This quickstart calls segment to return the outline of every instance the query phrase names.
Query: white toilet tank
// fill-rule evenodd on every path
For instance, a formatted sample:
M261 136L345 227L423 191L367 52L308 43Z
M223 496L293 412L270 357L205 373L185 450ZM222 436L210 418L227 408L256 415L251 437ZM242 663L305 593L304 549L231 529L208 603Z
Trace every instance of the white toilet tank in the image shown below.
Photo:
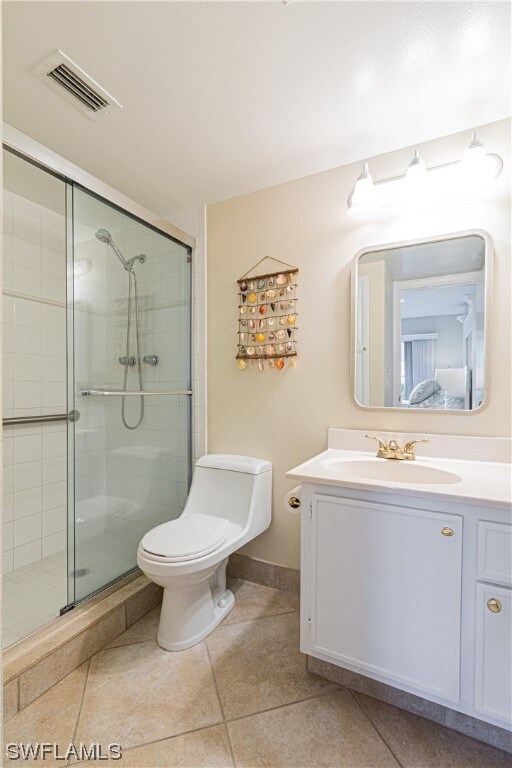
M269 461L245 456L217 454L210 454L202 457L196 462L194 476L183 515L195 512L225 518L256 535L265 530L269 526L271 518L272 465Z

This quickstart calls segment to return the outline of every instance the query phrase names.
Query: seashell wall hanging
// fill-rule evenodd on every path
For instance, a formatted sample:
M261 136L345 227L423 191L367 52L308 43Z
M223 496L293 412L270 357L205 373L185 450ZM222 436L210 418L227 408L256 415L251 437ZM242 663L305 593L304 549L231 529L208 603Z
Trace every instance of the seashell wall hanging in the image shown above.
M238 324L238 346L236 358L238 369L253 368L253 360L260 371L264 370L266 360L269 368L279 371L283 369L288 361L290 367L295 367L295 359L297 355L297 323L298 313L297 282L298 268L271 257L265 257L238 280L239 315ZM249 309L249 314L258 314L258 332L251 336L251 340L264 345L260 346L247 346L247 322L243 317ZM251 319L248 324L250 329L255 329L256 321ZM275 339L279 340L280 344L264 343ZM271 330L277 326L283 328L275 333ZM263 262L267 262L267 271L263 272ZM287 299L275 301L279 297Z

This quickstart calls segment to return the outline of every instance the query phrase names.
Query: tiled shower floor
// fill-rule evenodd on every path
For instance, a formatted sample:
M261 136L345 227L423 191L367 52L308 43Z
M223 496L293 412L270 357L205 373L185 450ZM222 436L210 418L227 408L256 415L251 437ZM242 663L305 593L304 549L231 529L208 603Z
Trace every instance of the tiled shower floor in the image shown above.
M3 578L2 641L2 649L7 647L30 634L58 616L61 608L67 604L67 555L65 550L5 574Z
M235 608L211 636L194 648L175 654L160 649L155 641L159 612L158 608L130 627L127 631L6 723L4 734L6 742L57 742L64 749L70 743L120 743L124 756L114 764L134 768L280 768L510 768L512 758L508 754L422 718L331 683L307 672L304 656L299 653L297 596L238 580L229 581L236 598ZM40 766L64 765L48 758Z
M65 550L5 574L3 584L2 649L7 647L30 634L58 616L61 608L68 604L67 589L67 554ZM77 572L75 581L76 595L78 600L118 578L136 564L132 562L140 536L138 529L130 537L115 530L87 540L75 546L75 560Z

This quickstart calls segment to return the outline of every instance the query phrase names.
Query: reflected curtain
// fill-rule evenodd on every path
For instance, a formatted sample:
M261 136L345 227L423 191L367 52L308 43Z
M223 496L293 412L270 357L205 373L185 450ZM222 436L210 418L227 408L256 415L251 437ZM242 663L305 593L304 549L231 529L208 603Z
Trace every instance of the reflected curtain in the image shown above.
M434 377L435 364L434 361L434 339L420 339L404 342L404 399L408 400L411 392L415 386L423 381Z

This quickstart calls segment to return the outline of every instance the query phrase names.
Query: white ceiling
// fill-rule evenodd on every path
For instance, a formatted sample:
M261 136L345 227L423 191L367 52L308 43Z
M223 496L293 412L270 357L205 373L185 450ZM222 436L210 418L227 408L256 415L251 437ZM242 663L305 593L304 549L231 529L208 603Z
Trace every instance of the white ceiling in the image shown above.
M476 288L475 283L462 283L444 286L438 286L414 290L407 290L401 291L401 319L454 315L464 317L467 313L467 306L463 296L474 296Z
M467 235L461 237L393 248L386 251L369 252L362 255L360 259L360 264L366 264L384 261L391 281L403 281L455 274L464 274L468 272L478 272L483 270L485 265L485 243L480 235Z
M217 201L507 117L510 113L510 3L504 2L332 2L296 0L285 5L279 0L247 2L151 2L19 2L3 2L4 120L163 217L190 206ZM60 48L125 107L93 123L29 72L33 64Z

